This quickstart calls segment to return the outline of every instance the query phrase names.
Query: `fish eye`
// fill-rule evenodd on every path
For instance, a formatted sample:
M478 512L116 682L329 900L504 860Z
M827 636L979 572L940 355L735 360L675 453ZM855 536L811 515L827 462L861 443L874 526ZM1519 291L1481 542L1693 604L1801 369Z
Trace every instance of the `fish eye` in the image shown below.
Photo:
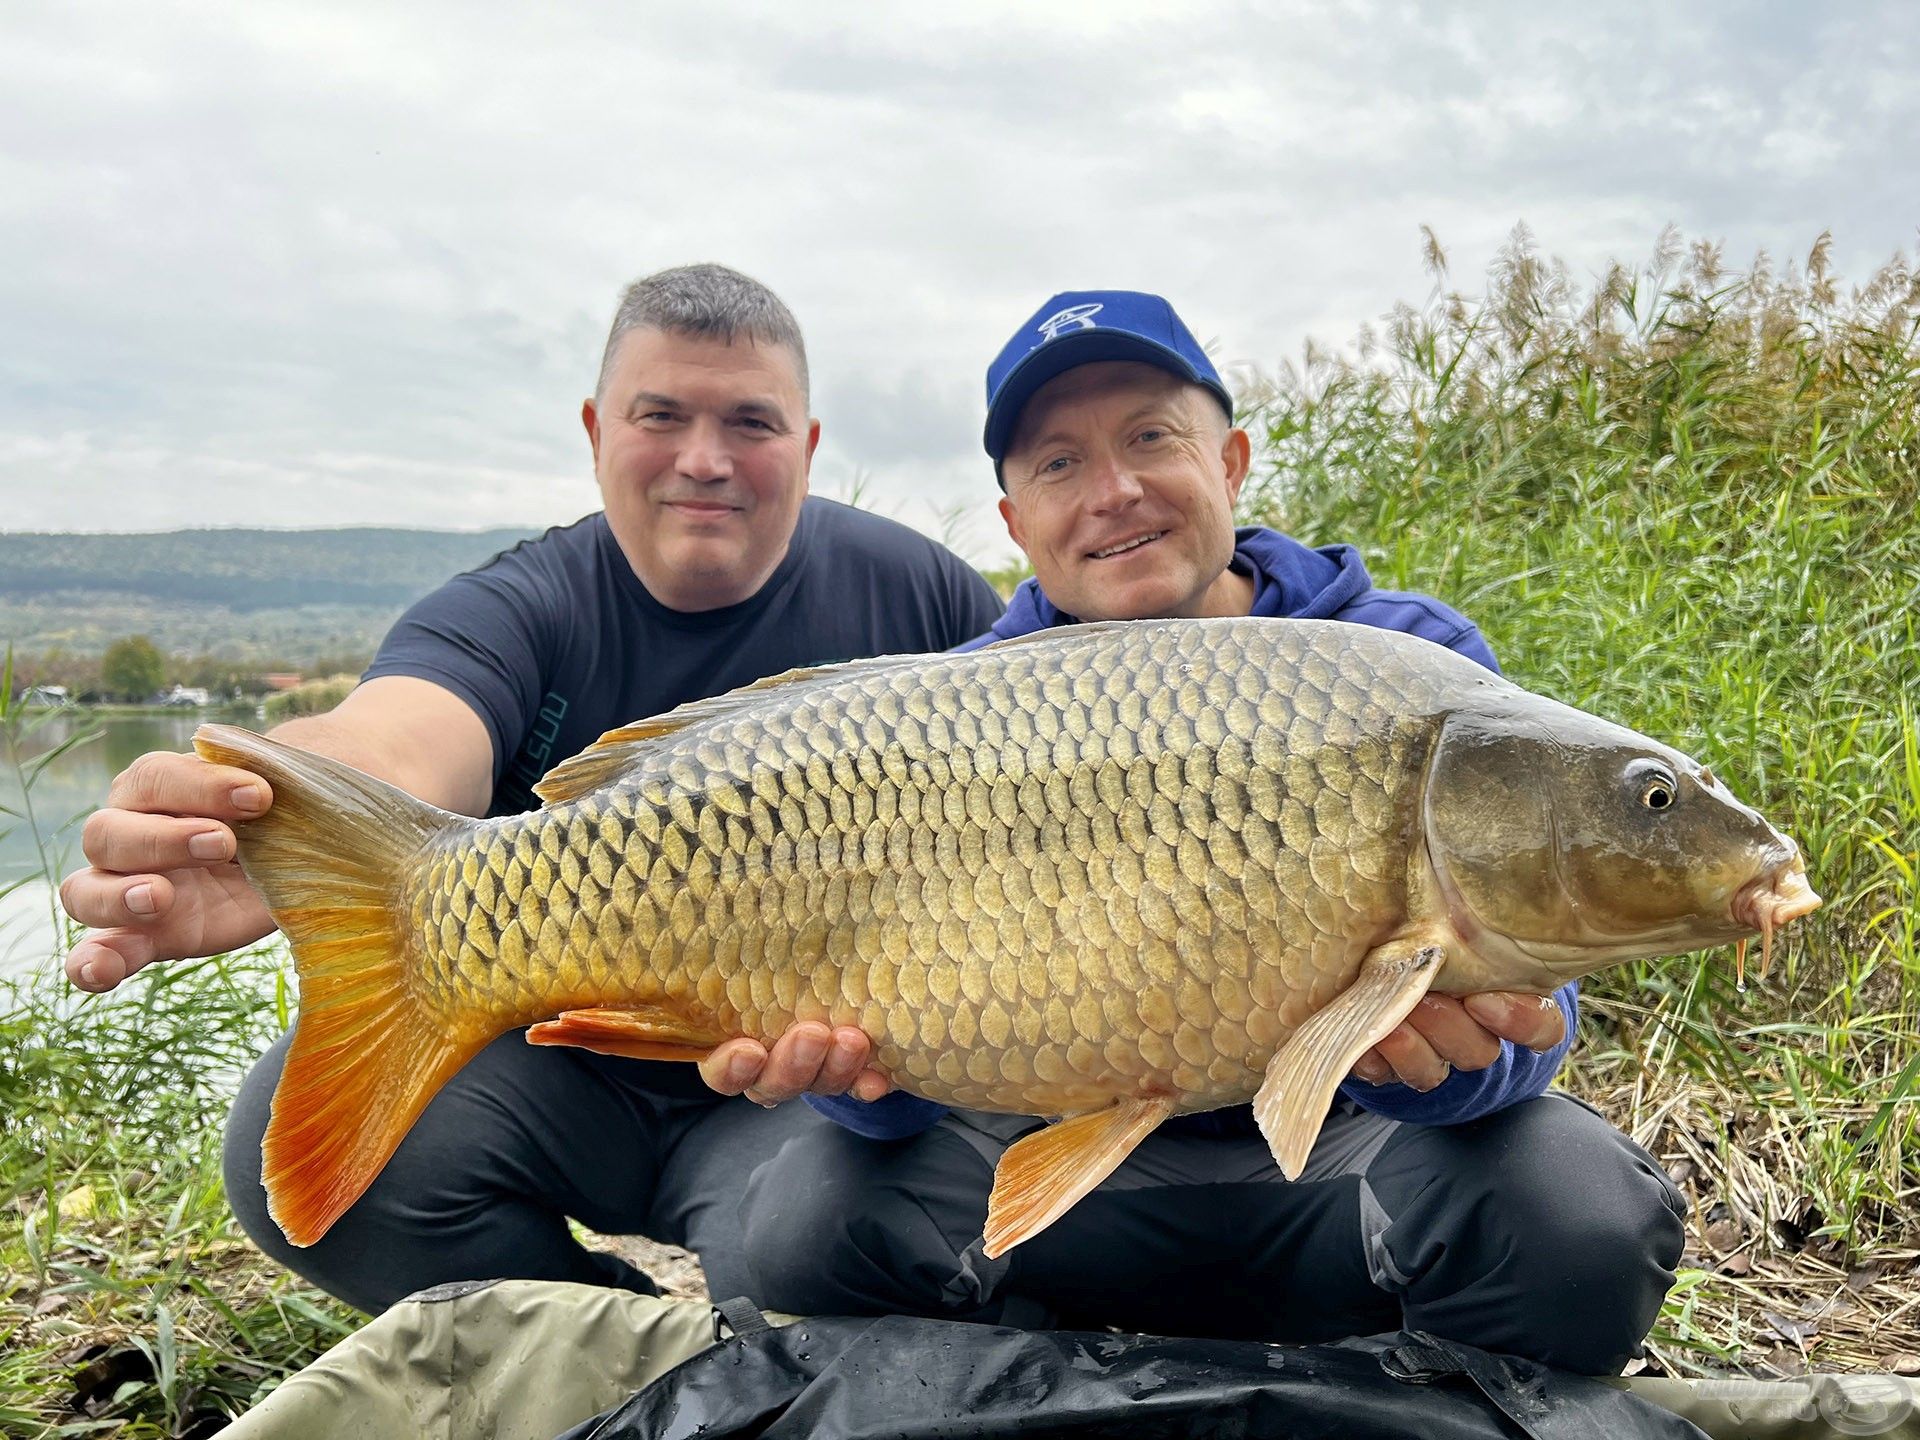
M1660 761L1647 759L1634 762L1627 769L1627 779L1639 805L1651 810L1662 811L1672 808L1679 798L1677 781L1671 770Z

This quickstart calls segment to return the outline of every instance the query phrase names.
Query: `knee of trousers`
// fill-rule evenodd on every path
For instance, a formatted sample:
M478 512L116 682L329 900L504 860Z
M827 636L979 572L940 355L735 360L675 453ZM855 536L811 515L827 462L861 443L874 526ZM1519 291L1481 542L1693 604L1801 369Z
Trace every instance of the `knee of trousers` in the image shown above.
M1675 1278L1684 1243L1683 1203L1660 1174L1619 1190L1621 1197L1613 1205L1570 1214L1573 1206L1513 1206L1498 1217L1511 1240L1496 1278L1503 1293L1515 1298L1514 1329L1519 1338L1510 1347L1576 1373L1612 1375L1638 1353Z
M223 1134L222 1174L229 1205L243 1230L262 1250L287 1264L293 1250L269 1214L261 1179L263 1138L270 1115L272 1095L283 1064L287 1040L282 1036L247 1073L231 1106Z
M946 1313L974 1309L982 1299L968 1283L964 1241L955 1242L933 1215L896 1142L879 1142L838 1131L792 1140L751 1175L742 1203L745 1260L756 1287L753 1298L767 1308L802 1314Z
M399 1296L369 1285L364 1263L354 1264L359 1249L349 1233L352 1227L338 1225L321 1242L309 1247L293 1246L272 1217L262 1183L262 1149L273 1093L283 1066L288 1039L282 1036L247 1073L231 1107L223 1136L222 1169L228 1204L244 1232L259 1249L317 1287L369 1313L377 1313Z
M377 1202L364 1199L337 1220L325 1236L309 1246L293 1246L272 1217L262 1182L263 1144L275 1089L283 1067L290 1036L281 1036L244 1077L229 1113L223 1136L222 1171L228 1203L242 1229L259 1249L318 1288L372 1315L415 1290L451 1276L411 1272L395 1259L396 1247L389 1243L390 1218Z
M1651 1161L1642 1166L1622 1157L1618 1173L1589 1191L1582 1181L1593 1178L1593 1168L1564 1177L1552 1188L1519 1179L1484 1196L1482 1234L1505 1276L1521 1287L1546 1296L1558 1292L1571 1302L1655 1308L1671 1284L1684 1243L1684 1201Z
M1529 1239L1529 1249L1577 1250L1592 1245L1609 1254L1621 1249L1666 1254L1666 1240L1677 1260L1685 1203L1654 1159L1588 1105L1556 1091L1456 1128L1438 1127L1413 1140L1410 1155L1446 1171L1429 1195L1446 1195L1446 1208L1479 1212L1511 1234Z
M1569 1369L1611 1374L1634 1353L1656 1317L1683 1250L1685 1202L1652 1158L1575 1101L1548 1096L1532 1121L1518 1116L1501 1143L1482 1149L1472 1165L1434 1182L1425 1199L1439 1204L1427 1220L1423 1258L1451 1290L1477 1290L1514 1308L1513 1324L1528 1337L1525 1350Z

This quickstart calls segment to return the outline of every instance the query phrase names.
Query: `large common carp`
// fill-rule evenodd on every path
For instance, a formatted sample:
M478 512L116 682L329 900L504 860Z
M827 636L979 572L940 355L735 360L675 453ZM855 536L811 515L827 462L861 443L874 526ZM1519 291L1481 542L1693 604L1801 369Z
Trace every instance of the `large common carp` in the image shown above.
M372 1181L435 1091L490 1040L530 1023L529 1039L633 1056L693 1060L734 1034L771 1040L799 1019L862 1027L896 1086L954 1107L1067 1117L1010 1147L997 1171L985 1237L996 1255L1052 1223L1169 1115L1253 1100L1282 1171L1297 1177L1344 1073L1428 992L1547 991L1604 965L1761 935L1818 905L1795 847L1686 755L1523 689L1424 639L1333 621L1218 620L1079 624L962 655L888 657L790 674L612 732L544 778L541 811L484 822L439 811L343 765L228 727L204 726L194 741L202 757L260 773L275 789L269 812L237 827L241 862L293 945L301 1011L265 1138L264 1180L273 1216L294 1244L312 1244Z

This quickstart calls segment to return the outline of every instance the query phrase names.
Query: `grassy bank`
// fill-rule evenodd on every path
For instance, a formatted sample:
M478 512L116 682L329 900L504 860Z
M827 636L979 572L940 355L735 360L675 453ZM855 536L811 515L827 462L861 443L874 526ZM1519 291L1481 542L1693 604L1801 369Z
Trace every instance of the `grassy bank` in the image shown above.
M1690 751L1799 841L1826 907L1791 933L1769 977L1738 995L1725 953L1640 965L1590 982L1587 1033L1572 1079L1666 1161L1697 1201L1689 1271L1664 1332L1695 1353L1779 1364L1920 1357L1914 1257L1920 1111L1920 621L1920 282L1899 262L1852 290L1827 271L1823 240L1801 268L1728 270L1713 249L1665 240L1649 264L1580 289L1518 235L1474 299L1454 292L1437 245L1428 252L1435 293L1361 342L1362 360L1313 355L1265 383L1257 418L1272 457L1248 498L1250 511L1312 542L1356 541L1381 585L1435 592L1477 620L1518 682L1634 726Z
M205 1435L348 1330L349 1314L264 1261L240 1235L228 1214L219 1174L219 1136L231 1083L275 1033L278 956L268 952L165 967L112 1003L89 1001L44 980L0 989L0 1166L9 1204L0 1225L0 1264L7 1290L0 1300L0 1430L24 1434Z
M1517 244L1469 298L1455 297L1435 254L1436 292L1344 363L1319 357L1267 382L1254 409L1269 455L1247 505L1307 539L1358 542L1380 583L1437 592L1479 621L1517 680L1686 747L1799 840L1828 907L1792 932L1767 978L1736 994L1724 954L1644 965L1589 986L1583 1042L1570 1079L1660 1156L1696 1201L1687 1268L1657 1331L1657 1360L1668 1368L1896 1365L1920 1350L1914 1197L1920 1193L1920 728L1920 633L1920 362L1913 277L1896 268L1851 292L1825 272L1821 250L1801 273L1728 272L1710 252L1666 246L1649 265L1583 290ZM265 1263L236 1235L219 1191L217 1141L230 1080L283 1022L288 996L272 951L154 970L113 1001L82 1000L50 978L0 984L0 1428L23 1434L197 1435L329 1343L348 1321L341 1310ZM0 726L32 723L0 701Z
M227 1210L219 1173L219 1137L232 1083L284 1024L290 1000L279 951L264 950L155 969L108 1001L83 996L58 979L57 956L0 957L40 962L20 968L0 967L0 1434L194 1436L207 1434L348 1329L348 1313L266 1262L240 1235ZM61 714L8 702L11 688L0 674L0 755L23 802L0 810L0 832L21 826L45 837L71 817L35 812L35 781L41 769L91 736L80 726L50 751L30 743L34 730ZM42 848L45 870L57 862Z

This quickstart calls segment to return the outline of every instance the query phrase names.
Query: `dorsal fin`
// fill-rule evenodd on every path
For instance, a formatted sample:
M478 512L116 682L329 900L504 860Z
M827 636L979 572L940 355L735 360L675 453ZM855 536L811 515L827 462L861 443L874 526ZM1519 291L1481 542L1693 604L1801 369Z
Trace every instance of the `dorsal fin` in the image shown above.
M1133 627L1145 625L1175 623L1161 619L1149 618L1145 619L1123 619L1088 622L1077 621L1023 633L991 642L972 653L984 653L1000 651L1028 644L1071 637L1079 640L1119 633Z
M607 732L586 749L550 770L532 790L548 806L574 801L613 781L651 752L660 741L690 727L715 720L769 701L767 692L805 685L832 683L853 675L894 670L947 657L938 653L884 656L794 669L715 696L683 704L665 714L640 720Z

